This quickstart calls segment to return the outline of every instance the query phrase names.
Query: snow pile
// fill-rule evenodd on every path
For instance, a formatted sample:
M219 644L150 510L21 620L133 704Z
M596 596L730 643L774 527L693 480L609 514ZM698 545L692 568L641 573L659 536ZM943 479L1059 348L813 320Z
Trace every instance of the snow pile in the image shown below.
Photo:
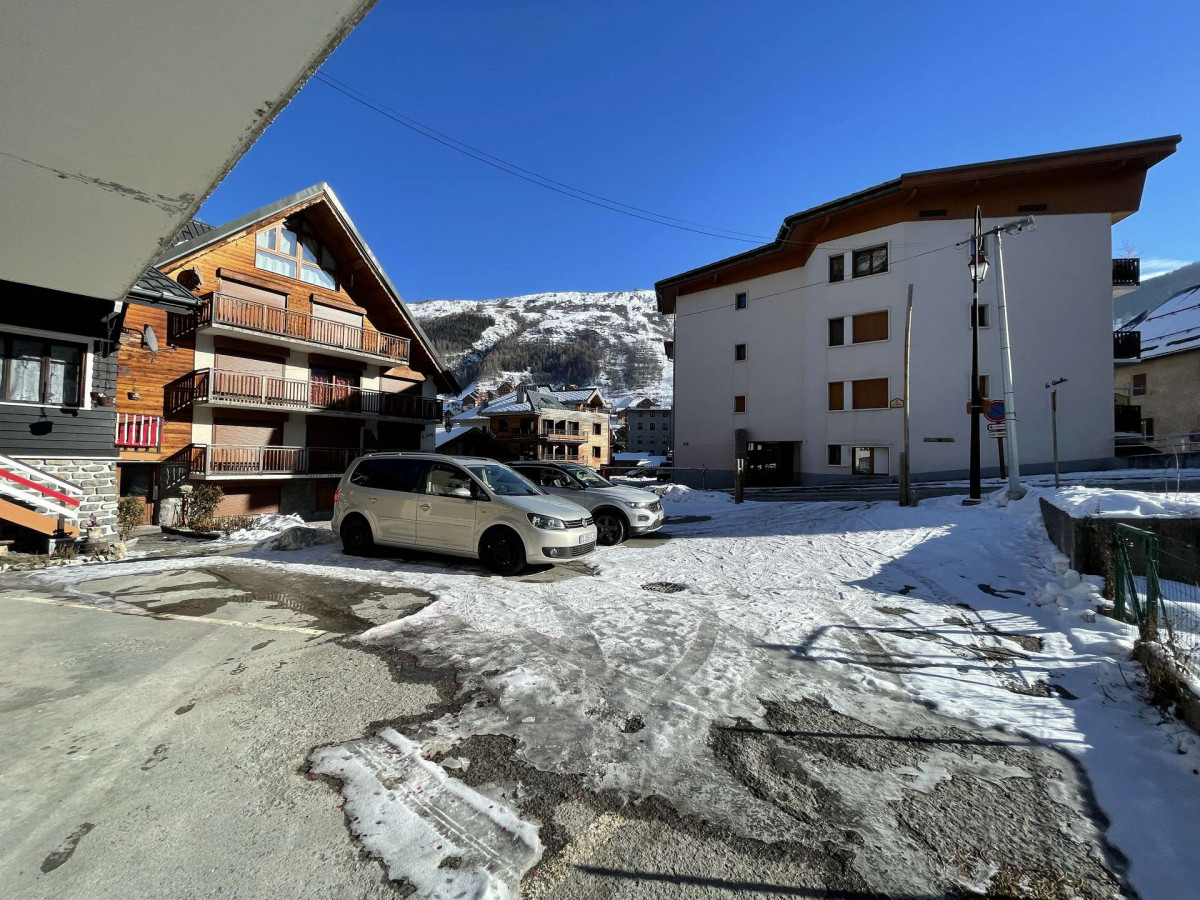
M442 767L422 757L421 746L388 727L374 737L316 749L310 754L311 771L341 780L348 825L369 854L382 858L390 879L408 881L420 898L470 898L474 900L510 900L517 896L519 880L540 858L542 850L536 825L523 821L513 812L447 774Z
M289 529L306 525L305 521L299 516L295 514L286 515L274 514L257 516L252 527L233 531L222 537L222 541L230 543L243 544L255 544L268 539L273 538Z
M1079 487L1068 487L1055 492L1048 500L1075 518L1092 516L1126 518L1156 517L1161 518L1200 518L1200 494L1176 493L1170 494L1099 488Z
M269 542L268 549L282 551L296 550L324 544L333 544L339 542L339 537L329 528L305 526L299 526L287 529Z
M658 494L668 514L675 512L684 514L710 507L721 509L733 503L733 496L723 492L699 490L682 485L670 484L660 488L654 488L653 492Z

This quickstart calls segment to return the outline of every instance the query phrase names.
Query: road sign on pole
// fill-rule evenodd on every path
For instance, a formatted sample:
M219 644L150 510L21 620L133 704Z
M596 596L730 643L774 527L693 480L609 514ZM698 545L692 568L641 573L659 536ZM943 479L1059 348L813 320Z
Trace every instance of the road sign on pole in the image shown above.
M989 437L999 439L1006 437L1007 433L1006 423L1002 421L998 422L987 422L987 428Z
M1004 401L1000 400L990 400L984 402L984 413L989 422L994 423L1004 422L1006 414L1006 409Z

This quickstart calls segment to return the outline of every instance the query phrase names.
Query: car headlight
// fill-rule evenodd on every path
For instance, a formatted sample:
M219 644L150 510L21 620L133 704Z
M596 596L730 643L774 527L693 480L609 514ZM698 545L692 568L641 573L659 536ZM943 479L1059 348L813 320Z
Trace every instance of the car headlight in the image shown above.
M562 530L566 528L563 520L558 518L533 513L529 513L528 518L531 524L536 528L550 530Z
M631 501L627 500L622 502L629 507L635 509L647 509L651 508L655 501Z

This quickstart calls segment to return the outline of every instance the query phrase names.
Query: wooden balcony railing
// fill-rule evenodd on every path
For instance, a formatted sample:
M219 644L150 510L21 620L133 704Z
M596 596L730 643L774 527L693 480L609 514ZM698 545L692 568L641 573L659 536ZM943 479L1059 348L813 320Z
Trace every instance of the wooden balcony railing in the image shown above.
M205 368L191 373L190 394L193 403L214 403L266 407L307 412L340 412L369 417L389 417L440 420L443 414L441 401L412 394L379 391L321 381L309 381Z
M227 444L191 445L189 469L191 474L206 477L220 475L256 476L269 475L298 476L341 475L361 452L357 449L304 447L234 445Z
M385 358L396 363L408 363L411 343L408 338L335 322L295 311L217 292L213 292L198 315L198 326L225 325L262 333Z
M115 431L115 446L120 449L157 449L161 447L162 440L163 418L155 415L120 413L116 416Z
M553 441L585 441L589 435L581 431L569 431L565 429L543 429L540 435L543 439Z

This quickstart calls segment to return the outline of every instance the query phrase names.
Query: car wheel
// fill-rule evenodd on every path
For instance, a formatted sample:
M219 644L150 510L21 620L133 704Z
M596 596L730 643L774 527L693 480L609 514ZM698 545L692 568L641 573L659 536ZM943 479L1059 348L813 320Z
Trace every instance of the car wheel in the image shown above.
M623 542L628 537L628 527L624 518L621 514L614 511L605 510L595 514L594 521L597 529L599 545L610 546Z
M480 558L488 568L502 576L511 576L519 573L526 567L526 559L524 547L519 537L511 531L503 530L486 535L480 551Z
M369 524L362 517L355 516L343 523L340 532L344 552L353 555L368 555L374 548L374 541Z

